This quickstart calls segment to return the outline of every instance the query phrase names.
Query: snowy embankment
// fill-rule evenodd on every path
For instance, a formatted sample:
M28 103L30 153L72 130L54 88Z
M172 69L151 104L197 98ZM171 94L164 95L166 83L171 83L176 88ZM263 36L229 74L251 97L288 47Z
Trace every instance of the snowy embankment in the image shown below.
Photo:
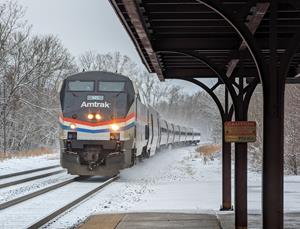
M2 175L12 173L39 168L55 165L59 165L59 155L58 153L54 153L52 154L47 154L42 156L23 158L14 158L6 160L0 161L0 175Z
M19 184L3 188L0 189L0 204L28 194L42 189L57 183L70 179L71 176L65 173L56 174L51 176ZM5 160L0 162L0 176L2 175L19 172L40 168L57 165L59 165L59 154L48 154L43 156L23 158L16 158ZM29 177L47 173L60 170L62 168L55 168L27 174L4 179L1 179L0 183L8 183L15 180L20 180Z
M63 215L47 226L50 228L62 228L71 227L79 224L92 214L96 214L118 212L148 212L153 211L176 212L209 212L213 213L219 210L221 202L221 161L220 155L216 156L214 160L210 160L205 164L203 158L195 151L196 147L185 147L161 152L151 158L138 163L136 166L122 171L119 180L113 183L86 201ZM300 176L285 176L285 211L300 211ZM248 172L248 200L249 212L260 212L261 208L261 175L253 172ZM40 167L57 163L57 159L53 160L45 158L33 159L31 163L36 160L36 166ZM99 178L90 178L89 183L98 182ZM22 163L19 159L11 164L19 163L19 168L22 168ZM69 194L76 193L76 190L71 190Z
M221 164L220 155L213 160L209 161L205 164L203 158L195 151L196 147L185 147L161 152L151 158L140 163L134 167L122 171L119 180L104 189L88 201L62 216L48 227L53 228L70 227L75 224L79 224L86 219L89 215L105 213L126 212L148 212L152 211L161 212L209 212L213 213L219 210L221 202ZM285 190L287 191L285 195L286 209L296 211L300 209L300 204L296 201L300 199L300 177L286 177ZM260 211L261 207L261 195L260 180L261 175L251 172L249 175L249 211Z

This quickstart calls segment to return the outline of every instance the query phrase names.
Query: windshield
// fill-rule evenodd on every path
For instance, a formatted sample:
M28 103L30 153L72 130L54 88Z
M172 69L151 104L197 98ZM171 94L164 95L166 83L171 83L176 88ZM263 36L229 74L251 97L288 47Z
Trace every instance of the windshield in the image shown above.
M102 81L98 83L100 84L99 85L98 90L101 92L120 92L124 91L125 87L125 82L107 82Z
M76 80L78 81L69 81L68 86L68 91L94 91L94 81L82 81Z

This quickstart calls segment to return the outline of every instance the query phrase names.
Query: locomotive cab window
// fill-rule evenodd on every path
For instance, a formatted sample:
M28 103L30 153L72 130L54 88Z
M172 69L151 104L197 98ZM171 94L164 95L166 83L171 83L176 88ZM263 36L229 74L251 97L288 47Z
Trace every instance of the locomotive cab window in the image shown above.
M94 91L94 81L82 81L76 80L78 81L69 81L68 84L68 91L72 91L74 92L81 91L85 91L89 92Z
M101 92L120 92L124 91L125 87L125 82L109 82L101 81L100 83L99 81L98 90Z

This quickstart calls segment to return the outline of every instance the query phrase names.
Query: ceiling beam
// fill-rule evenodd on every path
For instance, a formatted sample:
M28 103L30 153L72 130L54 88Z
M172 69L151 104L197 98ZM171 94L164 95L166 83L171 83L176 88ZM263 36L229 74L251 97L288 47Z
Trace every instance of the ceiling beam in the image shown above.
M203 38L161 38L158 40L154 40L153 43L153 47L155 51L160 51L185 50L204 50L221 51L222 53L222 50L229 51L236 47L240 43L241 39L236 37L224 38L223 38L216 37L211 39Z
M269 2L264 2L266 3L258 3L252 10L253 15L249 15L247 18L248 22L245 23L251 33L254 34L261 22L268 9L270 4ZM227 65L227 69L226 74L229 78L231 76L233 72L240 60L241 59L236 58L231 60L230 60ZM239 48L239 51L246 50L247 47L245 41L242 41L242 42Z
M189 37L181 38L162 38L156 39L152 41L153 47L155 51L161 51L184 50L199 50L203 52L212 53L227 53L231 52L241 45L241 39L236 36L234 37L225 37L227 38L222 37L200 38L187 38ZM261 48L263 53L268 53L269 47L269 40L267 36L262 38L256 36L256 41L257 45ZM278 51L279 53L285 50L287 42L289 41L289 38L282 38L278 37Z

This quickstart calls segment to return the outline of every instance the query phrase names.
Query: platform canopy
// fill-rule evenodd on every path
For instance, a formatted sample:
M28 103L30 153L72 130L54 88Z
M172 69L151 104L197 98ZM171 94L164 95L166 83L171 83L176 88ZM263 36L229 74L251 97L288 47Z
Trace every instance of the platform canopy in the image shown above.
M294 0L128 0L109 0L135 45L143 62L150 72L156 73L160 80L171 79L182 79L190 81L198 85L211 95L218 107L223 120L232 120L232 112L228 111L228 91L231 97L235 115L235 121L247 121L248 109L251 97L258 83L262 82L263 94L263 164L262 187L263 227L267 229L283 228L283 203L284 107L284 97L285 83L300 83L300 0ZM235 222L236 228L247 228L247 143L235 143ZM229 209L231 201L231 147L223 143L222 147L223 187L223 209ZM221 102L214 93L214 89L221 83L225 83L225 105L223 110ZM218 82L211 88L194 78L218 78ZM244 85L244 77L249 81Z
M214 71L205 64L190 56L182 54L182 52L195 51L209 59L229 76L235 77L242 72L243 76L250 78L257 76L257 70L254 62L239 34L223 17L202 3L204 1L190 0L141 0L137 1L129 0L110 0L112 5L135 45L141 57L143 62L150 72L156 72L161 81L168 78L213 78L217 77ZM237 21L242 21L254 36L255 41L267 63L270 55L269 40L269 21L270 17L268 1L238 0L217 1L221 7L229 12L233 12L232 17ZM278 33L277 48L278 58L287 49L290 39L300 27L300 1L281 0L278 9ZM293 57L288 73L286 82L293 83L300 82L296 76L299 72L300 50Z

